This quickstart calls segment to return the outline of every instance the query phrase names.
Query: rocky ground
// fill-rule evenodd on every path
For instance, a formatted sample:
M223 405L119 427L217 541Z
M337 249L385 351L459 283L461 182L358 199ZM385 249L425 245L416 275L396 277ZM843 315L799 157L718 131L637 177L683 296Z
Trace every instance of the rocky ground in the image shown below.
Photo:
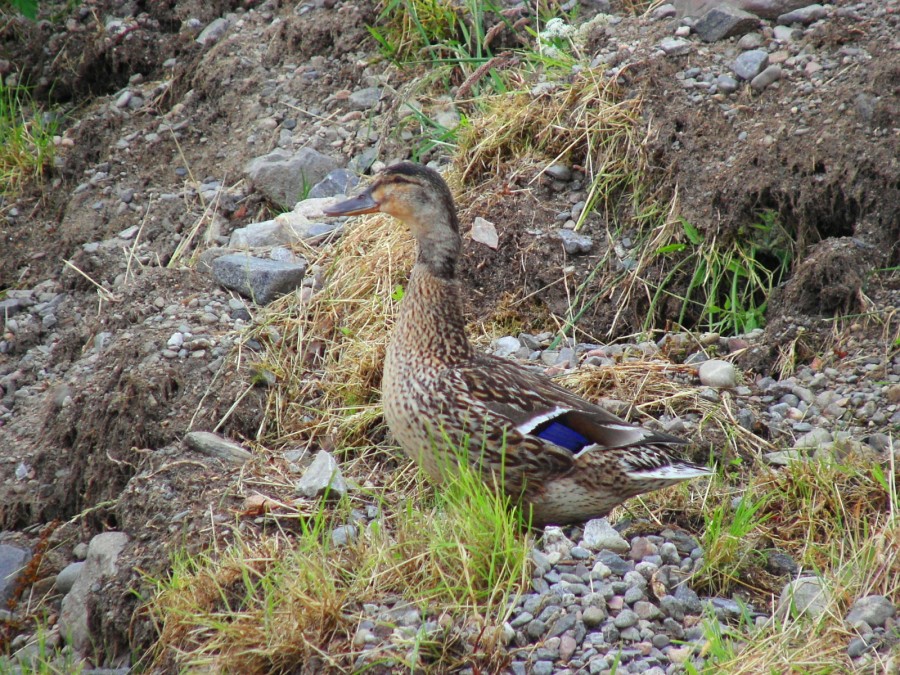
M422 69L400 69L381 57L367 30L378 13L368 2L132 2L89 0L35 23L5 17L0 34L0 71L7 85L27 81L61 120L56 161L42 183L0 203L0 595L0 643L7 654L37 653L35 617L41 619L50 649L68 640L87 666L129 668L156 639L155 626L139 611L149 575L163 575L173 552L203 550L219 526L247 510L242 478L278 468L294 481L303 477L312 453L277 454L257 443L273 430L259 341L252 337L271 298L289 291L302 304L327 281L324 253L353 224L318 218L322 204L381 166L410 156L442 166L450 160L440 145L429 150L401 104L411 100L444 128L470 113L463 103L409 91ZM735 231L763 209L777 212L799 246L791 276L769 301L766 329L733 336L672 331L636 341L649 305L638 297L624 317L602 302L581 318L584 341L551 345L550 321L493 341L493 351L556 372L634 362L664 363L704 400L732 405L735 423L760 440L760 461L774 470L806 457L861 456L890 467L900 425L900 274L900 155L900 2L838 2L829 5L757 0L707 14L713 2L675 3L636 17L618 2L582 3L581 18L608 11L578 47L628 93L641 94L652 171L678 191L678 212L708 235ZM613 528L601 520L580 528L548 529L534 552L533 587L517 601L504 628L508 673L674 673L704 663L702 618L763 623L793 601L815 613L822 586L783 551L768 557L774 598L718 596L683 583L705 555L697 539L675 525L634 534L626 517ZM510 176L510 192L489 215L495 230L472 234L462 272L476 320L507 297L537 295L541 316L566 316L569 289L558 281L562 267L583 280L612 242L599 212L573 230L587 199L584 167L551 162L545 176ZM897 667L897 598L874 593L846 599L850 637L834 654L846 670ZM364 606L354 640L358 667L382 658L402 660L409 634L441 629L437 617L413 616L400 604ZM702 413L660 416L658 425L709 447ZM639 256L627 234L616 242L616 260L626 268ZM214 431L232 444L189 432Z

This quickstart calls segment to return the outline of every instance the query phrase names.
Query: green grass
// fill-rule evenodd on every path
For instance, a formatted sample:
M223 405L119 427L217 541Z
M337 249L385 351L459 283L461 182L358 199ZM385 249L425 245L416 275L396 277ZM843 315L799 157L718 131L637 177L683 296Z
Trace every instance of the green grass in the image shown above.
M84 664L77 659L71 649L67 646L60 648L55 645L51 645L48 628L43 623L38 623L32 641L11 656L0 655L0 673L15 672L25 675L79 675L85 668Z
M5 7L10 7L24 16L33 20L37 18L38 4L38 0L0 0L0 12L2 12Z
M46 118L31 99L28 88L21 86L8 86L0 82L0 187L0 195L7 197L16 197L28 181L41 179L46 169L51 166L55 149L53 138L57 130L57 124L52 117Z
M658 317L662 303L669 298L674 298L680 306L677 321L679 325L726 334L741 334L763 326L765 322L765 313L770 293L789 275L793 258L793 243L772 212L765 212L759 216L759 221L740 231L732 239L724 241L715 237L709 238L686 220L679 219L682 240L657 247L654 254L667 273L656 286L651 302L651 308L644 328L649 329ZM686 291L675 290L684 279L688 279Z
M502 494L485 485L478 474L463 466L443 488L432 493L420 477L403 503L394 509L382 501L383 518L359 526L358 538L346 546L334 546L330 535L335 526L348 523L354 502L348 498L333 506L322 501L292 518L279 520L279 529L252 542L237 534L230 546L193 555L177 554L167 577L153 581L156 591L148 606L161 635L152 655L154 668L197 669L226 667L233 672L259 673L286 672L319 658L323 670L350 670L361 653L352 643L359 621L371 617L360 610L362 603L413 607L424 621L417 632L396 625L380 658L418 672L446 672L447 665L468 660L487 664L499 656L494 646L510 606L508 601L527 584L530 542L524 522ZM465 628L476 617L483 630L479 652L463 654Z
M759 564L762 557L754 553L759 541L758 536L753 536L770 515L762 511L767 499L764 495L756 499L746 491L734 507L727 497L715 507L706 509L704 513L704 525L701 544L703 549L703 564L696 577L695 582L717 594L740 585L747 569L753 564Z

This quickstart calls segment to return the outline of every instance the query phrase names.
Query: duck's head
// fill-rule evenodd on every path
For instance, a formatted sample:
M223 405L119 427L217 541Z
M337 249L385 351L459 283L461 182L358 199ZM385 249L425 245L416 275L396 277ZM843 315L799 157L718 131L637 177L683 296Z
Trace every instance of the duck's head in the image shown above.
M372 183L359 195L324 209L324 214L330 216L349 216L380 212L394 216L406 224L419 244L418 262L426 265L436 276L451 277L455 274L455 264L461 245L456 209L452 195L447 185L437 172L421 165L409 162L402 162L386 168L378 174Z

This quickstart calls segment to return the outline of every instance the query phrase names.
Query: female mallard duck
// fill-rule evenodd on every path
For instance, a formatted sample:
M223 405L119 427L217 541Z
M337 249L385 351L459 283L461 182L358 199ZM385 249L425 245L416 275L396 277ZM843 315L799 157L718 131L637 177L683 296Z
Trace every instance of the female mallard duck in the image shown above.
M328 216L349 216L383 211L408 225L418 244L418 259L412 271L385 360L383 386L383 403L386 422L403 450L438 482L456 464L458 448L464 448L471 466L479 467L488 481L492 474L508 493L531 509L533 524L565 524L602 516L630 497L710 473L706 468L680 459L671 450L684 440L626 422L515 362L476 351L467 339L461 310L460 289L455 274L461 243L457 213L450 190L436 171L406 161L383 170L364 193L325 209Z

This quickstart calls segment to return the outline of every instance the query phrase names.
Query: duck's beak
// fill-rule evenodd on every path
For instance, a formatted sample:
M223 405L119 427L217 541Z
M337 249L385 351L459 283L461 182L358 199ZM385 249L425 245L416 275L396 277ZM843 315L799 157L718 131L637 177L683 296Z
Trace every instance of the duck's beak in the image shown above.
M323 209L324 216L351 216L377 212L379 209L380 205L372 196L369 189L361 193L361 194Z

